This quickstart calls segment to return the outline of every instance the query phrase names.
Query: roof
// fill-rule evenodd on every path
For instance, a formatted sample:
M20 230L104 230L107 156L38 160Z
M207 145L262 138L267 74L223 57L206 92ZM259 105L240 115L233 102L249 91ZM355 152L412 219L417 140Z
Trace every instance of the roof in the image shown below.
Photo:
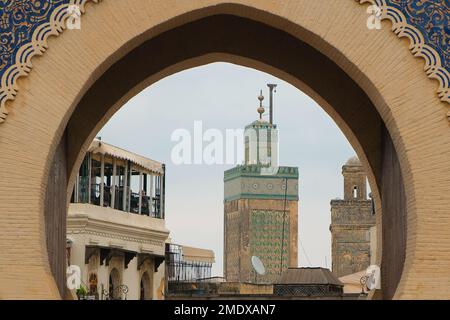
M158 174L164 174L163 164L154 160L147 158L106 143L98 139L94 139L89 148L88 151L96 154L100 154L107 155L117 158L130 161L134 164L142 168L147 170L151 173Z
M345 164L347 166L362 166L362 165L358 157L356 156L352 156L354 157L349 158Z
M198 248L186 246L183 245L182 247L183 257L184 262L185 261L198 262L215 263L215 259L214 252L211 250Z
M338 279L344 284L344 293L359 293L362 291L361 278L366 275L366 271L364 270L359 272L343 276Z
M257 129L262 128L267 128L265 129L271 128L276 129L278 125L274 124L270 124L268 121L264 120L256 120L254 121L246 126L245 125L245 129L253 128Z
M283 272L279 281L277 284L288 284L292 285L294 284L301 285L330 285L343 286L343 283L328 269L317 267L313 268L289 268Z

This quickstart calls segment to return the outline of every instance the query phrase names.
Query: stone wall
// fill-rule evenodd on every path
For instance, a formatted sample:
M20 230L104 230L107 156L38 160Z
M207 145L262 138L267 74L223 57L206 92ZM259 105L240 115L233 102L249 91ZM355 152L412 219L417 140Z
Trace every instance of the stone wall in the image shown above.
M371 259L370 236L370 228L375 225L375 216L373 213L372 200L333 200L331 203L331 223L330 230L332 234L332 271L338 277L358 272L367 268L370 264Z

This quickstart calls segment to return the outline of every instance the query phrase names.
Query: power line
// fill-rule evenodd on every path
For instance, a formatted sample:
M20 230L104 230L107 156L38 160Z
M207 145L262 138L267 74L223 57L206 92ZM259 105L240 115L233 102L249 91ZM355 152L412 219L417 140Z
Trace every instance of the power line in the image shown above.
M307 253L306 252L305 248L304 248L302 243L300 239L300 236L299 238L299 242L303 252L309 264L309 266L312 266L312 264Z

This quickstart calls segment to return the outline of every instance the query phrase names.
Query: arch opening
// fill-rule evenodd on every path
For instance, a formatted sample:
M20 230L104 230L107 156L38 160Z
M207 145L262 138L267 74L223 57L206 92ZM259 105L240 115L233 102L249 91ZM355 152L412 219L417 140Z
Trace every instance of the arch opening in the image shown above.
M119 291L121 283L121 277L120 273L117 268L113 268L110 272L109 274L108 289L108 295L109 299L116 300L121 299L121 292Z
M142 274L140 282L140 300L151 300L152 298L152 293L151 280L147 271Z
M60 271L55 271L61 264L58 263L54 264L55 258L61 250L56 250L52 248L52 244L57 243L59 246L61 234L56 234L54 226L49 221L57 222L54 211L63 206L66 200L62 194L57 189L53 192L51 190L53 184L53 188L57 183L56 181L63 181L62 183L69 184L68 191L70 188L71 182L64 182L64 178L66 180L73 180L70 178L76 170L77 164L77 159L85 148L82 141L77 141L73 135L73 130L78 128L79 125L83 129L79 131L87 136L96 130L90 130L95 126L91 123L87 123L85 127L76 122L78 121L72 117L70 121L71 129L68 127L65 131L64 136L59 145L62 150L67 147L67 151L62 151L59 160L63 160L59 163L62 165L60 172L66 172L66 174L58 175L56 171L53 171L56 160L52 164L52 160L58 158L58 156L53 157L55 148L58 143L52 143L50 149L53 151L47 154L50 160L43 171L46 180L39 179L42 186L49 185L46 191L43 186L40 192L42 196L47 190L47 198L45 201L41 200L36 200L38 197L31 197L33 201L29 203L39 204L39 211L44 211L47 231L46 233L42 232L42 235L46 234L47 240L47 249L53 274L56 279L60 279L55 273ZM372 164L369 159L378 163L379 174L374 173L377 166L371 166L373 178L374 182L376 179L378 188L374 189L380 193L380 199L383 199L383 205L390 202L385 199L393 197L397 200L396 196L390 196L387 192L385 197L383 197L383 191L387 189L391 183L398 183L398 181L402 181L400 173L400 163L398 163L398 157L395 153L395 149L392 140L384 127L383 123L381 123L381 129L378 131L382 132L380 139L376 133L377 139L375 140L381 141L378 146L382 148L376 148L372 150L374 152L378 150L381 156L377 157L367 157L366 151L369 152L370 148L359 147L359 155L368 159L363 159L364 164L368 167ZM258 59L254 60L250 59L238 52L233 55L229 56L226 49L218 52L214 51L208 55L217 55L216 58L201 56L192 55L197 58L188 59L190 57L184 57L189 60L182 60L188 64L190 63L193 65L204 63L210 59L210 61L233 61L248 65L258 65L259 68L264 69L269 69L280 74L284 72L282 68L277 70L278 66L274 66L277 59L272 61L271 59L267 65L267 61L262 61ZM110 103L97 117L93 122L94 124L97 120L97 126L104 120L106 121L111 114L130 96L130 94L126 94L122 95L123 91L120 95L123 99L116 100L117 104ZM170 73L187 67L187 65L177 64L175 61L173 65L171 63L161 66L161 71L157 76L157 72L149 73L155 75L152 80L151 78L148 83L154 82L157 78L162 76L161 73ZM344 127L348 126L350 122L343 120L341 113L337 111L333 103L333 108L328 108L331 115L335 111L334 118L340 121L340 126ZM294 76L295 72L290 72L289 67L283 77L293 80L291 82L299 86L297 87L302 87L302 83ZM350 130L348 127L343 129L349 136L353 135L358 138L354 143L361 144L361 136L353 131L354 127ZM324 99L322 95L315 95L314 92L310 92L311 96L315 96L315 99L322 101L321 105L326 109L328 100ZM383 176L390 170L395 173L392 179L383 179ZM408 206L413 208L415 199L408 199ZM406 170L404 166L408 166L407 159L402 159L402 169ZM69 118L65 118L60 121L63 130L66 126L66 120ZM408 177L409 185L403 186L408 188L413 189L412 182L411 183L412 178ZM395 140L396 146L401 145L401 137ZM55 141L59 141L61 136L58 132L54 138ZM57 194L61 197L49 197L52 194ZM15 125L13 123L11 127L7 124L8 128L4 130L8 130ZM58 199L62 203L56 203L53 199ZM388 238L389 239L390 234L382 234ZM404 265L400 264L396 264L402 269ZM305 79L299 78L306 83L309 83ZM136 81L135 84L137 83L142 84L145 82ZM90 114L88 113L84 114L81 114L82 117ZM385 168L384 163L390 165ZM89 141L89 138L85 138L84 141ZM53 242L54 239L58 239L59 241ZM80 92L80 96L84 94L84 92ZM47 173L50 171L50 173L47 178ZM392 150L387 153L386 150ZM39 229L41 233L43 228ZM391 124L390 127L396 126ZM59 180L62 176L63 180ZM45 256L45 252L41 255ZM400 255L403 255L403 250ZM41 263L40 260L37 265ZM110 102L115 99L114 97ZM399 201L402 203L405 201ZM402 235L405 236L404 232ZM8 261L9 258L5 260Z
M282 31L259 22L231 15L215 15L191 22L168 31L142 43L110 67L85 93L71 116L60 144L60 148L66 148L65 162L67 166L68 192L71 192L73 177L87 144L100 127L132 96L142 88L167 75L195 66L217 61L225 61L247 66L275 74L312 96L332 116L356 150L367 170L372 189L378 201L377 211L381 212L380 202L389 213L388 199L390 194L383 173L389 166L397 182L403 184L398 159L390 137L380 116L372 102L362 88L331 60L306 43ZM397 248L392 248L392 243L389 238L383 237L383 242L388 241L391 249L383 251L383 261L394 260L382 266L385 271L383 297L392 297L401 275L404 259L405 241L397 242ZM405 238L404 211L404 195L399 194L395 202L403 211L397 219L398 235ZM283 44L283 50L266 45L260 39L260 35L276 40ZM147 58L153 52L164 53L158 61ZM127 81L122 81L124 73L128 76ZM388 253L393 251L395 259L390 257ZM396 267L394 273L387 265ZM195 41L189 36L195 34Z
M98 295L98 280L97 273L91 273L89 276L89 295L99 296Z

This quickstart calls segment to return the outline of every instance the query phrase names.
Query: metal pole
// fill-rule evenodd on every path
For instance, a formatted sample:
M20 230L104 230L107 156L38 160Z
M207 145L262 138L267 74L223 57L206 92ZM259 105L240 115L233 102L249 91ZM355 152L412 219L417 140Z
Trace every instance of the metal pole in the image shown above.
M270 90L270 121L269 121L272 126L273 123L273 95L274 89L278 86L275 84L267 84Z
M101 171L100 176L101 174L100 191L100 206L103 207L104 205L104 186L105 164L105 157L103 153L101 156Z
M113 161L113 166L112 181L112 185L110 190L112 190L111 193L111 208L115 209L115 201L116 185L117 163L116 158L114 158Z
M122 210L124 211L128 211L127 208L127 204L128 186L128 169L129 165L128 160L125 164L124 180L123 191L123 206Z
M128 201L127 208L127 212L131 212L131 186L133 171L133 165L129 162L128 161L129 165L129 172L130 170L129 179L129 187L127 193L127 203Z
M150 176L150 186L149 195L150 199L149 208L149 215L152 216L154 215L153 207L154 189L154 177L152 173Z
M140 170L139 175L139 204L138 213L141 214L142 202L142 196L143 180L143 174Z
M88 190L88 202L90 205L91 201L91 193L92 185L91 187L92 179L91 175L92 167L92 162L90 154L88 156Z

